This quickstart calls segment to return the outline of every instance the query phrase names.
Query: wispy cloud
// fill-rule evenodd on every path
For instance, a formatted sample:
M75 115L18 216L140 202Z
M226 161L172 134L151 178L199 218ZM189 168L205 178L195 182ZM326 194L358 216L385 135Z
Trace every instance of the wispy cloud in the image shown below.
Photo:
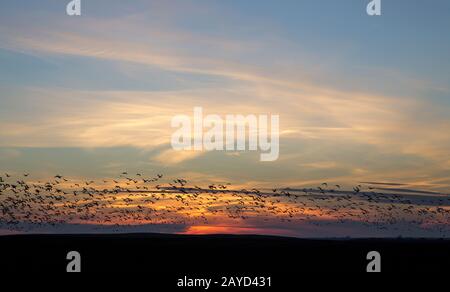
M255 37L246 37L236 34L217 34L186 28L164 18L165 12L172 19L181 19L184 12L159 2L160 15L153 18L142 12L114 17L83 17L82 21L59 17L32 27L0 28L1 48L51 60L67 70L67 60L88 59L99 68L103 68L102 62L117 64L117 74L141 80L152 79L140 70L133 71L133 66L154 70L156 76L166 76L174 84L181 80L184 86L162 90L87 90L79 85L68 88L26 86L1 94L0 102L12 107L15 111L2 113L1 121L0 147L121 147L126 146L158 150L148 159L161 164L170 163L173 167L184 162L204 159L199 153L174 153L163 146L170 144L170 118L176 114L190 114L194 106L201 105L208 113L221 114L275 113L280 115L282 146L279 164L270 169L286 176L278 179L284 183L298 183L293 174L307 182L318 182L323 176L345 180L353 178L370 180L405 177L430 185L446 185L443 177L449 170L450 139L447 134L450 129L450 119L446 105L428 102L417 96L389 94L346 84L349 89L327 81L340 72L325 62L339 57L309 53L298 44L271 31L274 27L253 27ZM386 68L379 70L402 86L397 91L420 84L420 88L436 87L425 80L418 80ZM209 15L211 11L196 11L191 7L193 13ZM258 167L241 157L254 171ZM351 74L357 84L361 80L357 74Z

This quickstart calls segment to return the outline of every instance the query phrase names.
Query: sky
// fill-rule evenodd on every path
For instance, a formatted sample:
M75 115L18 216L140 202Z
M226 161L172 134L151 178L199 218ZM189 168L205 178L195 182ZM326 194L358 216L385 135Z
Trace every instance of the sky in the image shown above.
M445 0L427 1L412 0L382 1L382 16L372 18L366 14L367 0L335 1L331 0L241 1L188 0L152 1L83 0L81 17L68 17L65 12L66 0L16 1L0 0L0 172L19 173L30 172L35 179L44 179L59 173L75 178L113 178L123 171L165 174L201 183L226 182L245 187L315 187L325 182L350 188L364 181L399 183L405 188L449 194L450 189L450 2ZM256 152L175 152L170 145L172 117L179 114L192 115L194 106L201 106L208 114L276 114L280 116L280 156L276 162L261 162Z

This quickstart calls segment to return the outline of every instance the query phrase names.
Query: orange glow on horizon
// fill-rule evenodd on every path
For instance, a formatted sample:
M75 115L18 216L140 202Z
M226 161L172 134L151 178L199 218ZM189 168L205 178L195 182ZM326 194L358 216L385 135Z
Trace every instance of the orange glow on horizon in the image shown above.
M287 230L262 228L250 227L224 226L210 226L199 225L195 226L191 226L185 231L179 234L194 235L231 234L235 234L240 235L245 234L250 235L248 234L260 235L258 234L271 235L278 235L289 236L288 232Z

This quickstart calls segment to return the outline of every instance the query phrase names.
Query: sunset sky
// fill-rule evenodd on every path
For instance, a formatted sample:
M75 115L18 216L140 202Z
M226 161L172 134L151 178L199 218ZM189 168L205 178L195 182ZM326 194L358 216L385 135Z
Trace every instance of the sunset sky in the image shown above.
M194 182L229 182L235 185L259 187L314 187L326 182L351 187L365 181L400 183L406 188L450 193L450 2L445 0L427 1L383 1L383 16L370 18L366 13L367 0L340 1L292 0L281 1L195 0L149 1L82 0L82 17L68 17L64 11L68 1L54 0L31 1L0 1L0 173L31 173L35 179L50 177L58 173L75 178L112 178L123 171L165 174L169 176L186 178ZM276 162L260 162L258 152L175 152L170 145L172 116L179 114L191 115L195 106L202 106L206 114L278 114L280 118L280 156Z

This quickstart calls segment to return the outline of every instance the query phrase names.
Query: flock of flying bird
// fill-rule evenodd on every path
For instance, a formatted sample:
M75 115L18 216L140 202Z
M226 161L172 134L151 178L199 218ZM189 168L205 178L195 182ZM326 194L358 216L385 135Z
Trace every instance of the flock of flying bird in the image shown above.
M352 222L359 222L369 228L375 228L379 231L397 229L400 235L405 222L414 227L439 233L441 237L450 237L450 196L427 193L405 193L382 191L376 187L359 185L350 190L345 190L339 185L329 185L325 183L315 188L245 189L233 189L230 183L210 184L205 187L190 184L183 178L167 179L161 174L147 177L139 173L132 175L124 171L116 178L111 179L79 181L58 175L47 181L28 181L30 176L27 172L18 177L6 173L0 177L0 229L26 232L44 226L50 226L56 228L65 224L90 224L102 226L127 226L143 224L182 224L190 226L226 223L238 226L260 222L296 225L300 222L319 226Z

